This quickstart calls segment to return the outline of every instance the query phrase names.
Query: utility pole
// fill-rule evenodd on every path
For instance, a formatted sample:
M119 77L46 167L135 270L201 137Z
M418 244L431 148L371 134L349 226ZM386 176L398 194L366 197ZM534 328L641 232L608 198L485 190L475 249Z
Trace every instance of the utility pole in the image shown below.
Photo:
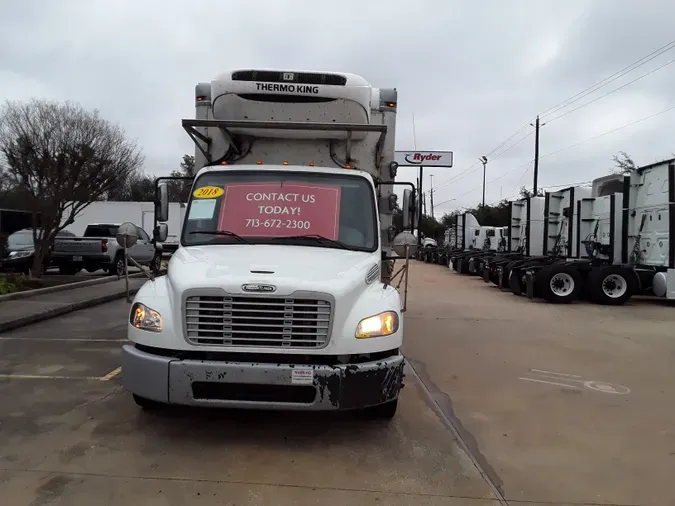
M434 191L433 186L433 174L431 174L430 177L430 191L431 211L431 218L435 220L434 213L434 204L433 195Z
M539 141L540 123L540 119L537 115L535 125L533 125L535 128L535 146L534 165L533 188L533 195L537 197L538 185L538 177L539 155Z
M486 167L488 160L486 156L483 156L479 159L483 165L483 176L482 197L482 205L484 208L485 204L485 200L486 178Z
M419 215L419 219L417 233L417 238L418 248L421 248L422 243L421 232L419 226L422 222L422 218L424 214L424 207L425 197L422 190L423 186L422 184L423 176L423 168L424 167L420 166L420 174L418 180L418 191L419 199L418 197Z

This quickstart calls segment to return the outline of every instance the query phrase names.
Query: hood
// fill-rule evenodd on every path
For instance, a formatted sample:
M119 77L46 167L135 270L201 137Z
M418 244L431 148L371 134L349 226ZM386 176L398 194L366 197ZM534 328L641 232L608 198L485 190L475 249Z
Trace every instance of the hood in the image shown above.
M279 294L290 293L296 290L325 290L327 286L337 290L342 284L353 284L355 279L363 280L369 269L379 262L377 253L372 253L320 247L294 246L231 244L233 245L212 245L181 248L173 255L169 264L168 273L171 284L180 290L193 287L220 287L232 292L241 291L241 285L248 283L267 283L275 285Z

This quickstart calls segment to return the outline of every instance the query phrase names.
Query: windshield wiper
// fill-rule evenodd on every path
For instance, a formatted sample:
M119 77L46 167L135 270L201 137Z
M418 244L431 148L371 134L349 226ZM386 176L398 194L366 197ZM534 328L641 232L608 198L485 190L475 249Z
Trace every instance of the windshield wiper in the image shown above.
M189 232L190 235L195 234L221 235L235 238L237 240L241 243L246 244L251 244L250 242L233 232L225 230L213 230L199 231L195 230Z
M306 234L308 235L285 236L281 236L274 239L313 239L318 242L323 243L328 243L336 246L342 249L352 249L351 247L344 243L340 241L331 239L321 235L317 234Z

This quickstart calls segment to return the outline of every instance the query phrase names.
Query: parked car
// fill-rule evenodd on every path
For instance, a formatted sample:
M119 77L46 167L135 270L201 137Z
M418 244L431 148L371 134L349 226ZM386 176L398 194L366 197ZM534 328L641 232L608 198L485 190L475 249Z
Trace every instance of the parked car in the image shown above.
M52 263L59 267L59 271L63 274L74 274L83 269L92 272L102 269L114 275L122 276L125 268L123 247L117 243L116 236L120 224L99 223L87 225L83 237L76 237L60 238L55 240L52 255ZM153 244L145 230L137 226L138 240L136 244L128 249L128 256L143 266L148 266L156 273L160 272L162 259L162 246Z
M33 228L27 228L15 232L9 235L7 239L7 246L4 250L2 259L0 261L0 268L4 271L18 272L30 274L33 266L35 246L33 238ZM43 266L43 271L47 269L51 264L51 248L45 256ZM57 233L57 238L62 238L75 237L74 233L63 230ZM37 233L41 233L40 228Z

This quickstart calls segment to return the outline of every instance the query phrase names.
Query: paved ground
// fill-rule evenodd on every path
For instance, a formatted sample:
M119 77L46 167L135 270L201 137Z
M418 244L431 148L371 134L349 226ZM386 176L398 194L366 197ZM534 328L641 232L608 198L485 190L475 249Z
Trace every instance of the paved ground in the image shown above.
M413 262L405 350L423 384L409 371L398 414L389 425L348 416L173 409L160 414L142 413L119 387L119 353L128 307L122 300L0 335L0 502L14 505L167 504L360 504L497 506L491 483L514 505L672 505L675 494L675 376L674 309L656 301L638 301L619 309L589 305L554 306L506 294L478 279L456 275L443 267Z
M622 308L598 306L582 303L561 307L514 296L476 278L460 276L440 266L416 262L412 264L408 312L406 316L406 354L448 416L457 425L479 461L510 502L519 500L535 502L661 505L675 505L675 309L658 300L634 301Z
M0 503L18 505L184 505L355 504L495 506L494 495L473 464L425 401L420 389L412 378L405 389L396 418L388 425L347 416L175 409L159 415L141 412L119 386L119 351L129 308L122 300L3 334L0 342Z
M125 293L126 287L126 280L120 279L96 285L66 290L33 296L28 298L5 301L0 302L0 329L16 328L14 322L18 319L32 322L55 312L63 313L69 307L76 305L82 306L86 302L98 297L109 297L111 301L121 293ZM129 278L129 291L137 290L146 282L147 278Z

